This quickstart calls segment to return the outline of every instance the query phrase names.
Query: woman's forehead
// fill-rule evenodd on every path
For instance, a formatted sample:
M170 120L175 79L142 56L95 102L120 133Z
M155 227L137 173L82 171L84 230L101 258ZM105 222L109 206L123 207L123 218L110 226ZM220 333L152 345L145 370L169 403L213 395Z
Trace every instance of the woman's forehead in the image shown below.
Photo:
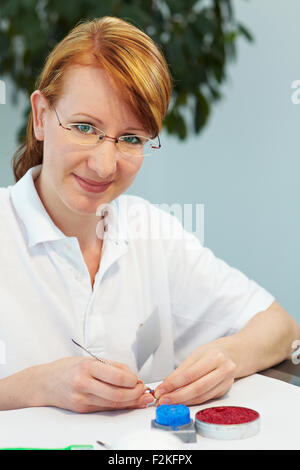
M58 99L69 112L79 114L87 114L99 120L103 120L114 115L115 119L123 121L130 121L133 126L142 127L140 122L122 96L122 90L118 90L113 81L105 71L99 67L74 65L69 67L63 78L63 87L61 97Z
M77 99L84 97L86 100L90 95L96 99L99 95L102 99L106 96L111 97L122 101L121 94L114 85L112 80L106 72L99 67L74 65L68 68L63 77L63 89L62 93L64 96L68 96L76 94Z

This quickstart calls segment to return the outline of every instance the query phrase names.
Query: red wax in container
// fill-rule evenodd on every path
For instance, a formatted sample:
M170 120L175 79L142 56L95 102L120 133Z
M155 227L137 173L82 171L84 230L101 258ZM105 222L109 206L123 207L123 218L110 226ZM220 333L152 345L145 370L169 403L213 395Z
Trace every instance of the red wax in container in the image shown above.
M205 409L200 411L196 414L196 418L201 421L208 423L224 425L240 424L244 423L248 423L255 420L259 418L259 413L254 410L247 408L243 407L231 406L221 406L219 407L213 407Z
M254 436L259 432L260 426L260 416L258 412L249 408L234 406L218 406L204 409L195 414L195 425L198 433L203 437L217 439L241 439Z

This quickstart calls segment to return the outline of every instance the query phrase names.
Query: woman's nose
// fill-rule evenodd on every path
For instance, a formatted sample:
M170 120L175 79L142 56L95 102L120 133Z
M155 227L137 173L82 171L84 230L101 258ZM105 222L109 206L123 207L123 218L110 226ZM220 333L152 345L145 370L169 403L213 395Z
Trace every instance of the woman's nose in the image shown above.
M106 179L110 176L116 172L117 151L115 143L110 141L103 141L96 146L92 151L88 159L88 166L100 176L101 178Z

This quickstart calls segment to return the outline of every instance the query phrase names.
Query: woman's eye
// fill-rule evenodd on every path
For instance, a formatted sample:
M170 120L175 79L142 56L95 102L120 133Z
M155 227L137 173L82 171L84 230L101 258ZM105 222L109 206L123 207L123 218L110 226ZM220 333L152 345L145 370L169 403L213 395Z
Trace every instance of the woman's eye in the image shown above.
M78 124L74 125L76 129L80 132L84 134L93 134L95 133L95 129L92 125L83 123L84 124Z
M142 144L142 139L139 137L135 135L129 135L127 136L123 136L122 139L125 143L132 144Z

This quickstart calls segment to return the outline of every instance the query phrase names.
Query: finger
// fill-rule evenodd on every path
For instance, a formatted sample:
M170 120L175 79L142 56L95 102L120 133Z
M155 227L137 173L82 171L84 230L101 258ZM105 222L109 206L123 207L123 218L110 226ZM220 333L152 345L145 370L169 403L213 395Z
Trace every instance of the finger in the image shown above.
M111 361L111 364L117 367L118 367L126 372L126 371L128 372L132 372L127 364L116 362ZM139 383L144 383L142 379L138 378L137 381Z
M149 396L149 394L145 394L141 395L138 399L134 400L125 401L119 402L100 398L94 395L88 394L90 395L86 395L86 401L89 406L98 406L103 407L107 409L114 409L137 408L144 408L148 405L153 402L153 397Z
M224 372L220 369L214 369L214 370L197 380L173 392L162 395L159 401L159 404L169 404L182 403L202 395L206 393L217 386L224 380Z
M126 364L113 361L109 361L110 363L111 364L116 367L121 369L122 370L129 372L131 372L131 371L128 365Z
M131 388L136 386L138 382L137 376L130 371L123 368L102 363L96 360L90 362L90 367L89 371L91 376L103 382L121 387Z
M140 383L136 384L136 386L132 388L121 387L104 382L101 380L92 378L87 380L79 391L86 394L91 394L99 398L102 398L109 401L120 403L128 401L134 401L140 398L144 392L145 388L144 384Z
M155 397L158 398L163 394L172 392L193 382L198 379L208 374L217 367L217 361L215 355L209 355L201 359L196 362L189 367L184 369L177 369L168 376L155 390Z
M205 393L201 394L200 396L182 403L180 404L183 404L187 406L195 405L203 403L209 400L216 399L224 396L230 389L233 383L233 379L222 383L215 387Z

